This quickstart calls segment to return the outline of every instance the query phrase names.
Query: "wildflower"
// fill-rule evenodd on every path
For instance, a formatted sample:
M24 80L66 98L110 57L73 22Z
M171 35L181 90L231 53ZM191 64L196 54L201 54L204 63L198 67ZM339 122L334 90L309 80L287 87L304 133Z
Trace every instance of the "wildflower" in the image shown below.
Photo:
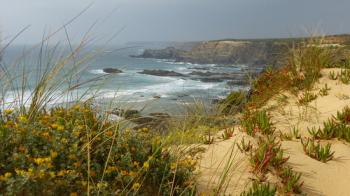
M49 172L49 174L53 179L56 175L55 174L55 172Z
M128 175L128 171L124 170L122 170L121 173L121 175Z
M12 114L13 110L11 109L5 109L4 112L7 116L8 115Z
M80 167L81 166L81 162L76 162L72 164L76 167Z
M80 105L76 105L72 108L76 110L80 110L81 106L80 108Z
M107 131L105 134L110 137L114 136L113 135L113 131Z
M7 171L4 175L4 176L6 179L11 177L12 175L12 173L8 172Z
M149 129L145 127L143 129L142 127L142 132L147 133L148 133Z
M53 159L57 157L58 155L59 154L55 151L51 151L50 154L51 154L51 158L53 158Z
M134 183L132 187L133 190L138 190L140 188L140 184L138 183Z
M20 115L18 118L19 123L20 122L23 122L24 123L28 121L27 117L23 116L25 115Z
M58 125L57 128L58 131L62 131L66 128L64 126L60 125Z
M175 170L177 166L177 163L171 163L170 168L171 170Z
M139 162L135 161L134 160L133 164L135 167L139 167Z
M134 177L138 174L137 173L133 171L130 171L129 174L129 176Z
M76 192L72 192L68 195L73 196L78 196L78 193Z
M100 190L100 188L107 187L107 183L105 182L99 182L98 184L97 182L97 186Z
M146 169L150 168L149 167L149 162L147 160L145 163L144 161L143 167Z
M54 129L58 129L57 128L59 125L55 123L50 126Z

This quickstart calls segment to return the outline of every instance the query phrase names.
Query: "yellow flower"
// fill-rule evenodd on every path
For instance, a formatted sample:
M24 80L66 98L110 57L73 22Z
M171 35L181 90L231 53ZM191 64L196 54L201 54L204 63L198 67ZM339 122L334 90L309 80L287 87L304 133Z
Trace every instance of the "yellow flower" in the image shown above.
M6 172L4 175L4 176L6 179L11 177L13 175L9 172Z
M5 109L4 112L7 116L8 115L12 113L14 111L11 109Z
M171 163L170 168L171 170L175 170L177 166L177 163Z
M54 129L56 129L59 125L55 123L50 126Z
M134 160L133 164L136 168L137 167L139 166L139 162L135 161Z
M80 108L80 105L75 105L73 109L78 110L80 110L81 106Z
M149 162L147 161L143 163L143 167L146 169L150 168L149 167Z
M149 129L145 127L141 129L143 130L142 131L146 133L148 133Z
M133 171L130 171L129 176L134 177L138 174L137 173Z
M97 186L100 190L100 188L107 187L107 183L105 182L99 182L98 184L97 182Z
M58 125L57 128L58 131L62 131L66 128L64 126L60 125Z
M113 131L107 131L105 134L110 137L114 136L113 135Z
M51 158L53 158L53 159L57 157L58 155L59 154L55 151L51 151L50 154L51 154Z
M72 192L71 191L70 196L78 196L78 193L76 192Z
M138 190L140 188L140 184L138 183L134 183L132 187L133 190Z
M55 174L55 172L49 172L49 174L53 179L56 175Z
M27 117L23 116L25 115L21 115L18 117L18 121L21 122L27 122L28 121Z

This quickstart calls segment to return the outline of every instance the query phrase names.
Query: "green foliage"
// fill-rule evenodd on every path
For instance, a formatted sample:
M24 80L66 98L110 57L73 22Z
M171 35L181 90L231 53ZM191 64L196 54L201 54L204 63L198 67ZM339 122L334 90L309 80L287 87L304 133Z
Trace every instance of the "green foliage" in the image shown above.
M348 106L346 106L340 113L338 110L337 115L337 119L342 123L346 124L350 124L350 107Z
M345 70L341 70L339 77L339 80L344 84L350 84L350 70L348 69L343 69Z
M224 131L222 135L223 140L226 140L232 137L234 132L234 128L232 127L233 128L228 128L224 129Z
M302 192L302 190L303 182L300 182L301 174L302 173L297 173L293 171L291 167L285 167L287 168L283 168L282 172L279 175L282 180L283 186L283 192L287 194L293 194L291 193L297 194L301 194Z
M91 195L99 193L105 195L118 193L119 194L156 194L160 191L165 194L191 193L194 188L193 172L195 168L196 161L188 156L178 156L165 148L162 143L160 138L147 129L135 131L120 128L119 125L107 120L88 105L76 105L68 109L59 107L53 108L48 111L37 112L35 120L29 120L28 114L20 114L16 111L6 109L0 116L0 189L4 194L17 195L29 194L38 195L66 195L70 193L85 194L88 189Z
M253 136L257 133L260 133L264 135L270 135L274 133L275 129L272 124L271 122L271 118L270 118L265 110L261 111L258 111L251 113L249 111L245 113L245 114L241 121L242 126L247 134Z
M219 107L222 113L227 114L233 114L241 111L241 110L246 102L247 91L235 91L233 92L231 92L225 99L220 101L219 103Z
M214 143L214 136L210 134L206 135L205 134L202 138L203 143L208 145Z
M277 142L275 137L272 136L265 139L261 138L259 138L258 147L252 152L250 156L250 160L251 164L253 167L254 172L259 173L265 173L270 167L277 168L281 168L284 163L290 158L288 157L284 157L284 154L282 149L281 148L281 143Z
M340 113L338 110L336 117L332 117L334 118L328 120L323 123L323 128L319 128L317 129L314 127L310 129L308 127L308 131L312 138L317 139L327 139L327 140L335 138L343 139L348 142L350 142L350 125L349 127L350 121L350 109L347 105Z
M338 79L338 75L333 71L329 72L329 78L332 80L337 80Z
M322 96L327 96L329 93L330 89L331 90L330 86L329 88L326 82L325 86L320 89L319 94Z
M309 139L303 140L302 138L301 142L305 153L312 158L325 163L326 162L333 159L334 152L331 151L331 144L329 144L329 143L324 146L322 146L319 142L315 142L315 140L311 139L307 138Z
M301 96L300 98L299 96L298 103L301 105L306 105L312 101L316 99L317 99L317 95L313 93L309 92L311 91L308 91L304 92Z
M302 138L301 137L299 129L298 129L295 127L293 127L292 131L291 131L288 133L282 133L281 131L280 135L281 139L286 140L292 140L293 138L298 139Z
M275 186L268 183L261 183L253 182L252 187L247 191L243 191L245 192L241 193L241 196L275 196L277 190Z
M259 108L265 104L272 97L284 90L289 89L291 85L291 81L289 75L289 71L287 67L283 67L279 69L274 69L270 68L266 71L261 73L258 78L255 79L252 83L252 94L248 103L247 106L251 108Z
M250 151L252 148L253 147L250 141L249 140L247 144L246 142L243 137L241 141L239 141L241 142L236 144L239 150L243 153Z

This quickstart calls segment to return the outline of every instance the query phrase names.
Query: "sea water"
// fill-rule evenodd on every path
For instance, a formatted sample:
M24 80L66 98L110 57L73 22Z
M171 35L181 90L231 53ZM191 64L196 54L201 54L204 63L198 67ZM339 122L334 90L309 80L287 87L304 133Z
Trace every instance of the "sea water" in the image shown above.
M192 101L205 101L209 102L214 99L225 97L230 91L247 88L247 86L227 86L227 81L213 82L204 82L186 77L170 77L147 75L139 73L145 70L161 70L174 71L185 75L195 71L207 71L219 73L241 73L246 66L242 65L221 66L213 64L195 64L183 62L175 62L174 60L134 58L129 56L139 54L145 49L141 47L119 49L124 47L121 46L100 51L95 57L84 63L84 67L79 75L81 81L97 78L105 78L102 82L99 79L98 88L95 81L82 86L77 90L79 94L94 93L93 96L104 103L111 102L117 107L124 106L142 108L145 106L152 107L155 111L164 110L181 105L190 103ZM9 66L12 66L18 57L22 55L24 46L16 46L7 49L3 57L2 66L10 70ZM29 74L28 78L31 82L28 83L24 94L29 100L37 78L34 74ZM26 72L31 72L38 63L37 55L33 55L24 62ZM113 74L108 74L103 71L104 68L115 68L121 70L123 73ZM7 92L7 101L10 102L17 96ZM60 97L53 101L57 103L68 101L66 97ZM58 93L60 89L57 89Z

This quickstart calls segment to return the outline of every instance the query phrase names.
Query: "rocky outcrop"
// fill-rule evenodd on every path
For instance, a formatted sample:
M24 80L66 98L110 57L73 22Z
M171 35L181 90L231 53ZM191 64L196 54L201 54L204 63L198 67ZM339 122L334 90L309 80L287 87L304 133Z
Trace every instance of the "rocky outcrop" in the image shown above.
M177 76L179 77L184 76L186 75L177 72L164 70L144 70L141 72L139 72L137 73L144 74L158 76Z
M272 64L278 64L279 54L284 54L287 49L286 45L279 42L269 41L251 41L229 40L225 40L223 41L216 41L202 42L195 45L191 50L187 51L181 50L171 47L163 49L157 50L145 50L142 55L136 57L148 58L167 59L171 59L180 62L186 62L202 64L221 64L226 65L231 64L261 65Z
M115 73L122 73L122 71L118 69L114 68L105 68L104 67L103 72L110 74Z
M182 55L183 51L175 48L176 47L166 47L168 48L157 50L159 49L146 49L143 53L142 55L131 55L131 57L146 58L166 59L176 59L180 56Z
M142 70L144 71L138 73L142 74L153 75L157 76L178 77L187 78L185 79L199 80L203 82L221 82L229 80L234 81L239 81L242 83L246 84L247 79L247 75L243 72L231 72L225 73L221 72L199 71L194 71L188 74L183 74L172 71L162 70ZM261 69L257 69L255 70L251 70L250 74L251 73L254 74L259 72L260 70ZM157 96L156 96L153 98L161 98Z

